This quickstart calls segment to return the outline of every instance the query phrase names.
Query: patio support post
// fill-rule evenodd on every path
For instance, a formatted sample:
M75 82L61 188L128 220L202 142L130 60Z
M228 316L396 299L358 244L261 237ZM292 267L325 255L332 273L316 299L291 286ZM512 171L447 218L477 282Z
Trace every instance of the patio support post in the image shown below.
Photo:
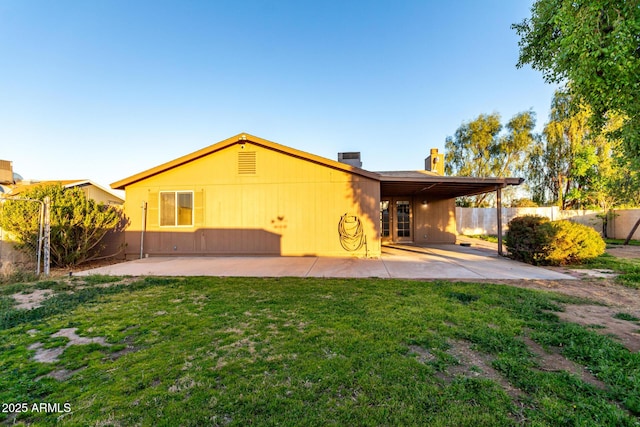
M501 187L496 187L497 213L497 227L498 249L498 254L503 257L503 250L502 227L502 212L501 191Z

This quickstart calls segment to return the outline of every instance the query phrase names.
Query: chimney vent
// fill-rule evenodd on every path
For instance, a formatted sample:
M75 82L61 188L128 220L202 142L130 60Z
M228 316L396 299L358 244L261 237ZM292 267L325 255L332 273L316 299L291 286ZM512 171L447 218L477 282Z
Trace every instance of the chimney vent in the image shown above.
M338 161L352 166L360 168L362 167L361 156L361 152L345 152L341 153L338 153Z
M425 170L429 171L434 172L440 175L444 175L444 154L438 153L438 148L432 148L430 151L430 156L425 159Z

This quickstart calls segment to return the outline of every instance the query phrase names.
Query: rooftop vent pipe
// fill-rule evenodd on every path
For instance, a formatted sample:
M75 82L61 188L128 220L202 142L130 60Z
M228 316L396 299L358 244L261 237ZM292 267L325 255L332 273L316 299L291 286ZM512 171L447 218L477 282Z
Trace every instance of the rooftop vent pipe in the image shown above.
M338 153L338 161L352 166L360 168L362 167L361 156L361 152L345 152L341 153Z

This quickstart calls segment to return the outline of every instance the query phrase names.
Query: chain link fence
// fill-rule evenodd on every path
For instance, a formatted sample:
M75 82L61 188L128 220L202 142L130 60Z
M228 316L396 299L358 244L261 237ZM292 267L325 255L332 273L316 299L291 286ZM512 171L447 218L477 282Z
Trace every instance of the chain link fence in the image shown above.
M43 260L43 249L47 243L45 237L45 220L46 203L39 200L12 198L0 199L0 275L5 277L17 274L33 274L38 275L42 272L48 274L48 266Z

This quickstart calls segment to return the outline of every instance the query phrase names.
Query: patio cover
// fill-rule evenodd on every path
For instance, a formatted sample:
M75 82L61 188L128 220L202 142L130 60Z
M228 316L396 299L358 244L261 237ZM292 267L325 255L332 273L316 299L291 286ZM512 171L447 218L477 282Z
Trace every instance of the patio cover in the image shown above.
M483 178L473 177L443 176L423 171L394 171L390 172L376 172L380 175L381 191L381 196L409 196L424 197L430 201L441 200L465 196L470 196L494 191L509 186L516 186L524 182L524 178L509 178L489 177Z
M410 196L422 198L427 201L434 201L454 198L464 196L469 196L496 191L498 243L498 253L503 256L502 221L502 212L501 189L510 185L515 186L524 182L524 178L476 177L443 176L427 171L393 171L391 172L376 172L380 177L381 197Z

